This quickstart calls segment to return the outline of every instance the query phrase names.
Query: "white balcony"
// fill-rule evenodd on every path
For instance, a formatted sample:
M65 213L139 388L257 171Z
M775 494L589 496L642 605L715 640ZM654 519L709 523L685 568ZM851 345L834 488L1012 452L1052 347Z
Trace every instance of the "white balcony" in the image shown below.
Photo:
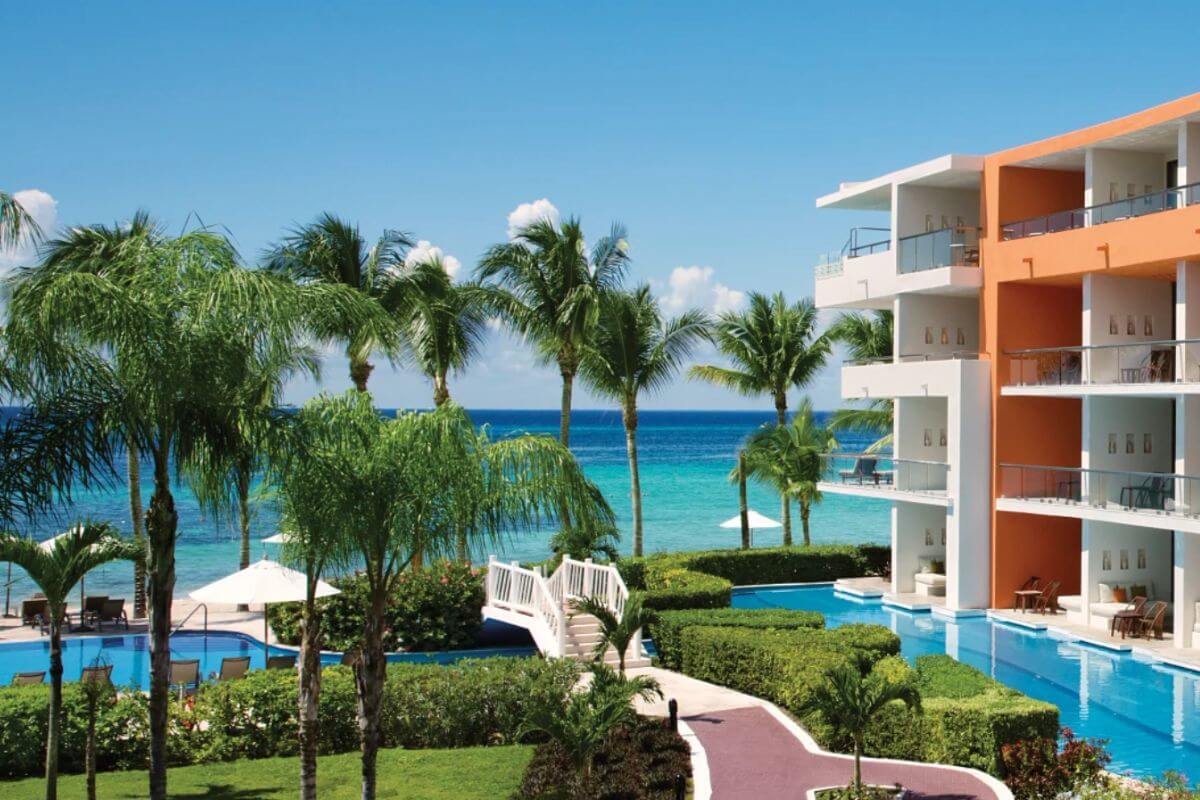
M897 501L904 501L945 507L949 505L948 483L949 465L943 462L898 459L886 454L847 453L821 455L822 478L817 485L822 492Z
M1001 391L1004 396L1086 397L1093 396L1166 397L1182 394L1200 394L1200 339L1174 339L1103 345L1042 348L1007 352L1008 365Z
M982 382L985 392L990 378L990 364L980 360L977 353L944 352L904 355L895 360L848 363L842 367L842 396L846 399L866 399L912 397L940 397L961 396L965 384L976 386Z

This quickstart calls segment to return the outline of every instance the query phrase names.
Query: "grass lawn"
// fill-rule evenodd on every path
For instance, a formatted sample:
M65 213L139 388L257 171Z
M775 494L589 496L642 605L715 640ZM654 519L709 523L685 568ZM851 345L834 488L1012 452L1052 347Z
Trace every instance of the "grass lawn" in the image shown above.
M437 750L381 749L378 764L378 797L402 800L488 800L510 796L517 788L534 749L525 745ZM299 762L296 756L172 768L168 780L169 795L177 800L272 800L297 797L299 787ZM352 800L360 797L360 756L355 752L320 758L318 773L318 791L322 800ZM146 772L111 772L97 774L97 796L109 800L146 797L147 788ZM27 779L0 783L0 795L6 800L44 798L45 788L43 779ZM70 775L59 778L59 797L68 800L85 797L84 775Z

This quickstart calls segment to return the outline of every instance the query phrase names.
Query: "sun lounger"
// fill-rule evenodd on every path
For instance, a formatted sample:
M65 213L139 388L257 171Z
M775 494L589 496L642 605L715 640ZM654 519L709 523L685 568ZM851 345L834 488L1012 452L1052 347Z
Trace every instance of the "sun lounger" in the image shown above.
M100 615L108 598L107 596L88 596L85 597L83 606L79 613L79 625L82 626L98 625Z
M113 667L110 663L109 665L85 667L81 674L80 681L84 683L105 683L111 685L111 676Z
M1056 614L1058 609L1058 596L1061 585L1061 581L1056 580L1050 582L1043 591L1042 595L1035 599L1034 610L1040 613L1045 613Z
M242 657L229 657L223 658L221 664L219 672L214 676L216 681L220 683L244 678L249 670L250 662L250 656Z
M1157 639L1163 639L1163 626L1168 604L1159 600L1146 605L1143 615L1137 622L1136 634L1148 639L1152 633Z
M296 656L283 656L277 655L268 657L266 664L266 669L294 669L297 661Z
M852 470L840 470L839 475L843 483L854 481L859 484L870 483L876 485L882 483L891 484L893 476L892 471L877 471L877 460L873 458L857 458Z
M104 623L112 623L114 624L123 623L126 630L130 629L127 613L125 609L125 598L107 598L103 604L99 613L96 619L97 625L102 628Z
M12 686L39 685L44 683L46 671L35 671L33 672L20 672L13 675L11 682Z
M181 701L186 694L199 688L200 678L199 660L174 660L170 661L169 680L169 688L178 688Z
M26 625L35 626L40 626L47 617L49 612L48 601L45 597L35 597L22 601L21 612L22 623Z

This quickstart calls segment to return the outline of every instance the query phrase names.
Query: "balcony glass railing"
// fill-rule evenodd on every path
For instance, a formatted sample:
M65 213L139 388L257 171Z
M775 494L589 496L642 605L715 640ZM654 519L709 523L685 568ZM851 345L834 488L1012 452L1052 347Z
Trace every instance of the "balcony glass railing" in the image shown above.
M977 228L946 228L940 230L899 238L897 245L898 272L903 274L950 266L979 266L979 234Z
M1009 352L1009 367L1008 386L1089 385L1181 383L1200 381L1200 339L1141 341L1136 343L1029 349Z
M1200 478L1169 473L1108 470L1009 464L1000 464L998 497L1056 504L1088 507L1097 509L1134 511L1165 515L1192 517L1200 515L1193 501L1200 500Z
M1113 222L1171 210L1200 202L1200 183L1188 185L1083 208L1067 210L1028 219L1002 224L1001 231L1001 240L1013 240Z
M861 487L888 491L907 492L934 495L945 495L947 486L948 464L941 462L899 459L887 454L849 453L835 453L821 456L821 480L828 483L854 487Z
M842 361L845 366L860 366L878 364L924 362L950 360L975 360L979 359L979 353L974 351L954 351L950 352L935 352L919 354L902 354L898 357L887 356L867 359L854 359Z
M815 278L819 280L826 278L838 276L844 273L844 256L840 253L829 253L820 255L814 269Z

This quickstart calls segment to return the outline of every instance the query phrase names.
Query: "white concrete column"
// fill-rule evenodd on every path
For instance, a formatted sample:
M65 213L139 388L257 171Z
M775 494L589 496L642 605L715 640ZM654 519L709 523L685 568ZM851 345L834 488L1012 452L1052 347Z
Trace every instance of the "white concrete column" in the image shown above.
M1097 574L1098 568L1099 551L1095 553L1095 558L1093 560L1093 549L1091 539L1091 523L1087 520L1081 520L1080 583L1081 604L1080 611L1082 617L1081 621L1083 625L1090 626L1091 622L1090 605L1094 591L1093 562L1097 562Z
M1175 531L1174 537L1173 614L1174 623L1173 636L1177 647L1200 647L1200 637L1194 636L1194 627L1196 620L1195 606L1200 600L1200 534Z
M1179 261L1176 266L1175 327L1175 338L1180 339L1200 339L1200 262ZM1184 382L1200 382L1200 345L1193 344L1177 347L1176 364L1176 380ZM1194 170L1200 173L1200 165Z
M1178 137L1178 185L1183 186L1193 183L1200 182L1200 123L1192 122L1184 122L1179 124Z
M1096 168L1095 170L1096 153L1094 148L1088 147L1085 152L1085 167L1084 172L1085 176L1084 191L1084 207L1090 207L1097 204L1102 201L1097 199L1097 189L1094 185ZM1107 200L1107 195L1104 195L1104 200Z
M893 301L893 354L893 361L898 363L901 353L903 337L900 332L906 331L909 323L906 304L901 302L901 297L897 296Z
M951 502L946 515L947 543L947 580L946 607L951 610L988 608L991 595L991 488L990 483L991 449L990 433L991 429L990 375L988 362L960 361L958 365L960 380L947 400L948 460L949 467L947 487Z
M891 524L891 594L898 594L903 591L902 586L913 582L910 574L906 582L902 577L906 565L904 556L903 539L899 525L898 503L892 502L890 516ZM912 591L911 587L906 591Z

